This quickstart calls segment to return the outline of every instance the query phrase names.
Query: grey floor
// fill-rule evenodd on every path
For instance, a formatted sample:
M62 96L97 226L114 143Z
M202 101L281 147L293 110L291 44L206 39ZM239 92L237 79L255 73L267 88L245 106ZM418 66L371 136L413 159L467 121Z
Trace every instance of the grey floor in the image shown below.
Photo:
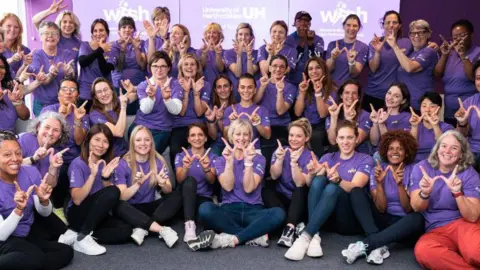
M289 261L283 257L287 249L277 246L275 241L271 241L269 248L243 246L219 250L211 250L199 252L191 252L183 241L183 226L179 223L172 227L179 233L180 238L173 248L169 249L162 240L152 236L147 239L143 245L139 247L132 243L123 245L107 246L107 253L100 256L88 256L75 252L74 262L66 269L123 269L237 269L291 269L295 268L304 269L386 269L420 269L413 255L413 249L395 245L390 248L391 256L385 260L383 266L374 266L367 263L364 258L359 259L352 265L346 264L340 252L352 242L361 239L361 236L346 236L325 232L321 233L324 257L316 259L305 257L302 261L296 262Z

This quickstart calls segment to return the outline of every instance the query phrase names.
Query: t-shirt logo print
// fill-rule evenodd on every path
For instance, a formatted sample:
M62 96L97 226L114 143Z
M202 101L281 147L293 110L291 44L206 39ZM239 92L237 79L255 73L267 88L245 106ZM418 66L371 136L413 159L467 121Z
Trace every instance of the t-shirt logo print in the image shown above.
M354 168L350 169L347 171L347 172L351 174L352 174L356 173L356 169Z

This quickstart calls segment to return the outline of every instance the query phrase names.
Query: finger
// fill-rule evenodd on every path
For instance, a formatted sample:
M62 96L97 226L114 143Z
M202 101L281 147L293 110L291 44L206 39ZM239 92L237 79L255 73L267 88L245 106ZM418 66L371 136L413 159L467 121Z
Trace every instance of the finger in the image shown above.
M268 43L264 38L263 40L266 46L267 44L268 46Z
M399 166L397 168L396 172L401 172L403 170L404 164L402 161Z
M312 160L315 164L318 164L318 161L314 152L312 151L310 151Z
M260 106L259 106L252 112L252 116L256 114L257 114L257 113L260 108Z
M143 170L142 166L139 166L140 172L143 177L145 175Z
M356 43L355 41L352 46L351 51L354 51Z
M47 155L52 156L53 156L55 151L54 148L49 148L46 152Z
M377 158L376 163L378 168L381 168L381 165L379 160Z
M186 156L190 158L191 157L187 150L187 148L186 150L183 146L182 149L185 155Z
M461 109L465 110L463 104L462 100L460 99L462 98L458 98L458 102Z
M251 142L251 145L254 146L258 140L258 138L255 139L255 140Z
M14 181L15 188L17 192L22 191L22 190L19 185L17 181Z
M203 155L201 159L203 159L208 156L208 155L211 150L211 148L208 148L204 155Z
M411 106L410 105L410 110L412 115L417 116L418 116L415 112Z
M43 71L44 65L41 65L41 66L38 73L43 73Z
M145 76L146 81L148 86L153 86L153 84L151 83L149 78L147 77L149 76Z
M340 165L340 163L336 163L331 169L332 171L336 171L337 169Z
M430 178L423 167L424 166L420 166L420 169L424 178L429 179Z
M62 150L57 153L57 155L61 156L62 155L70 149L68 148L66 148Z
M88 102L88 100L85 100L83 103L78 109L82 109L81 108L83 109Z
M336 48L339 49L339 42L340 41L336 40Z
M349 110L352 110L354 108L358 101L358 99L354 101L350 107Z
M221 138L225 145L225 146L231 150L233 148L231 148L229 143L224 139L226 138L221 137L223 138Z
M149 179L153 173L153 171L151 171L146 175L144 175L144 179ZM142 173L143 175L143 172Z
M440 34L439 36L443 42L447 43L448 45L448 41L443 37L444 36Z
M28 199L32 193L34 189L36 186L37 185L31 185L28 189L26 193L27 199L28 201Z
M279 139L277 139L278 148L284 149L283 148L283 147Z
M336 102L335 101L332 96L329 96L329 100L333 105L338 106Z
M456 165L450 177L449 178L453 180L454 178L455 180L456 176L458 169L458 167L460 166Z
M369 104L372 112L376 113L375 109L371 103Z

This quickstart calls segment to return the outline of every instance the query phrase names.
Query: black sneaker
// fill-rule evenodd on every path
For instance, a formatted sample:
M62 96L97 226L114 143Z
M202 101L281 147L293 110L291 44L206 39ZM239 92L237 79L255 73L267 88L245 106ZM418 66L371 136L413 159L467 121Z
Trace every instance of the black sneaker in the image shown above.
M215 232L212 230L206 230L208 231L204 231L198 235L195 239L187 241L187 244L192 251L196 251L200 249L204 249L208 247L212 244L213 241L215 236Z
M283 231L281 236L277 243L279 246L290 247L293 245L295 233L295 228L289 227L291 226L286 226Z

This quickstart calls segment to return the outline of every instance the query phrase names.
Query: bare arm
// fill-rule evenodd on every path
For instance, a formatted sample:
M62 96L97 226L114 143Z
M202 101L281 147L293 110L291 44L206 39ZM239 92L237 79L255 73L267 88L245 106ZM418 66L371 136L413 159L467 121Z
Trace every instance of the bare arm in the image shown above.
M370 191L373 201L376 207L379 211L381 213L385 213L385 212L387 208L387 201L385 192L383 187L383 183L377 183L376 188L376 189Z
M90 174L87 180L81 188L72 188L71 191L71 196L74 204L78 206L79 205L80 205L90 192L92 187L95 180L96 175L94 175Z
M351 182L345 181L341 181L339 185L345 192L349 193L353 188L358 187L362 188L368 183L369 177L368 175L360 172L356 172Z

